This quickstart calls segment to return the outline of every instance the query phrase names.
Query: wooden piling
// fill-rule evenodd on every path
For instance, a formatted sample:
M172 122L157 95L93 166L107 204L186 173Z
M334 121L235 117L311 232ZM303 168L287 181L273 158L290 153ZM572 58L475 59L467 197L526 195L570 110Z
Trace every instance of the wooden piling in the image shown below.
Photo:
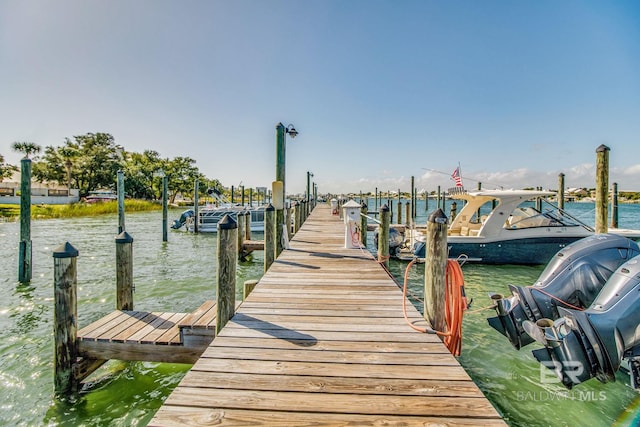
M607 222L608 212L608 188L609 166L609 154L610 148L603 144L596 149L596 186L595 191L596 195L595 208L596 213L595 224L595 232L599 234L602 233L607 233L608 229Z
M134 290L133 279L133 238L126 231L122 231L115 239L116 247L116 310L133 310L133 294Z
M424 309L424 318L431 324L432 328L438 331L446 331L445 314L445 305L446 271L448 252L447 243L447 218L442 209L438 209L429 216L427 223L425 262Z
M21 180L20 213L20 233L19 254L18 281L21 283L29 283L32 278L32 257L31 224L31 175L32 165L31 160L24 157L21 161Z
M247 300L246 299L253 290L258 283L260 281L253 279L252 280L248 280L244 282L243 287L243 300Z
M367 229L368 222L367 218L368 212L368 207L366 203L362 201L361 206L361 222L360 227L361 241L362 245L366 248L367 244L367 235L368 227Z
M611 204L612 208L611 219L611 227L614 228L618 228L618 185L617 183L613 183L612 188L612 199Z
M405 223L407 227L411 227L412 219L412 204L410 200L407 200L405 204Z
M249 210L245 211L245 215L244 219L245 223L244 232L245 236L245 240L250 240L252 239L251 228L251 213Z
M245 237L245 225L246 227L245 218L245 212L244 210L237 213L237 222L236 220L237 226L237 258L240 260L244 260L245 256L243 248Z
M276 226L275 209L273 205L269 203L265 209L264 246L264 273L266 273L273 262L275 258L275 228Z
M379 211L379 217L380 223L378 231L378 261L388 267L389 262L388 261L390 253L389 252L389 237L390 215L390 210L386 204L382 205Z
M397 211L397 224L402 224L403 202L400 200L398 200Z
M416 218L417 214L416 206L417 198L417 194L415 186L415 177L411 175L411 203L412 207L411 214L411 219L413 220Z
M294 201L293 203L292 201L293 217L293 232L296 233L300 227L301 219L301 202L298 202Z
M558 176L558 186L557 205L559 209L564 209L565 200L565 195L564 191L565 187L565 174L561 172Z
M194 184L194 222L193 229L194 233L198 233L199 229L199 179L196 178Z
M118 214L118 234L122 233L126 229L125 224L125 195L124 176L124 172L120 170L117 173L117 192Z
M218 231L217 254L217 275L216 298L217 315L216 320L216 336L220 331L234 314L235 306L236 278L236 272L237 236L238 230L237 223L231 216L227 214L218 223L217 227Z
M57 396L63 396L75 391L76 385L73 370L77 357L77 261L78 251L68 242L53 250L54 266L54 391Z

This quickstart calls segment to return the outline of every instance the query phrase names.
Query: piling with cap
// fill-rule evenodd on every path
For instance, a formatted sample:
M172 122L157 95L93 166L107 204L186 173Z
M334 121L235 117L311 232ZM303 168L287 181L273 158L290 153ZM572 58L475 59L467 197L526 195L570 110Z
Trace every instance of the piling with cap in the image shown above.
M133 238L126 231L122 231L115 239L116 245L116 310L133 310L133 294L134 290L133 279Z
M216 336L234 314L235 306L236 278L237 238L238 229L237 223L230 215L226 214L217 224L218 235L217 248L217 275L216 298L217 315L216 322Z
M427 223L425 262L424 307L424 318L431 324L432 328L438 331L446 331L445 310L446 272L448 254L447 241L447 224L448 220L442 209L438 209L429 216Z

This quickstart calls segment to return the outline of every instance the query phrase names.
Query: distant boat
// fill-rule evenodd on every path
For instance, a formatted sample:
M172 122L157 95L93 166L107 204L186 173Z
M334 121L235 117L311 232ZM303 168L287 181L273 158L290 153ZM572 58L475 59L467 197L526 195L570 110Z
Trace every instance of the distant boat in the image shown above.
M90 191L88 195L84 198L86 203L93 203L109 201L113 201L117 200L117 194L111 191L107 190L100 190L96 191Z
M533 265L546 264L559 250L580 239L594 234L594 229L542 199L555 193L547 191L525 190L484 190L452 194L450 198L466 202L449 225L447 241L450 258L468 257L468 261L490 264L514 264ZM415 233L412 253L406 254L421 259L425 257L425 234L410 230ZM634 239L640 239L640 230L609 229L609 233L620 235ZM536 208L534 205L536 200L540 202Z
M217 225L227 214L237 221L237 216L239 212L248 211L251 215L251 231L264 232L264 216L265 206L256 206L236 204L229 203L219 192L209 188L208 194L212 196L218 201L219 205L207 205L199 208L198 217L196 220L194 212L192 209L184 211L179 219L175 220L171 227L178 230L184 226L187 231L194 231L195 221L198 220L198 232L217 232Z

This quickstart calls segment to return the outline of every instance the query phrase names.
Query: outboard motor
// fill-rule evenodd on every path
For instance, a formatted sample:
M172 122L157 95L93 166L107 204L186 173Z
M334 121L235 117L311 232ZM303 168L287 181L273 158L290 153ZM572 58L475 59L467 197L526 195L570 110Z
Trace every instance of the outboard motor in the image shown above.
M395 227L389 227L389 250L390 256L395 256L399 250L403 247L404 243L404 234ZM377 227L374 232L374 243L375 247L378 247L378 241L379 227Z
M631 385L637 389L640 381L640 335L637 330L640 325L640 255L622 265L611 277L595 300L586 311L558 308L562 317L541 327L530 322L525 322L525 328L539 342L543 344L545 348L533 351L533 355L543 364L554 371L565 386L570 389L575 385L594 377L604 383L615 380L615 373L619 368L623 359L628 359L631 373Z
M180 229L185 223L187 219L193 217L194 215L194 211L190 209L185 211L181 214L181 215L179 219L175 220L171 227L173 229Z
M533 342L533 338L524 331L522 324L526 321L536 322L541 319L549 319L554 320L560 317L558 309L571 307L581 309L588 307L594 300L606 282L621 264L640 254L640 248L636 242L621 236L609 234L598 234L574 242L557 253L544 270L534 285L525 287L509 285L512 294L509 298L498 294L492 294L497 316L488 319L489 325L507 337L515 348L519 349Z

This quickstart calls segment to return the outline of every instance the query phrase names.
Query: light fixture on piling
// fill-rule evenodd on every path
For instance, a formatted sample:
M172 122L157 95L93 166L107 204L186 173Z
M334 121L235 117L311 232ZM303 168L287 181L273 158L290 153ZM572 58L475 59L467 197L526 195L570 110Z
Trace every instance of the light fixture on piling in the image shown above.
M290 124L286 127L285 131L287 134L291 136L291 138L295 138L298 134L298 133L295 128L292 124Z

